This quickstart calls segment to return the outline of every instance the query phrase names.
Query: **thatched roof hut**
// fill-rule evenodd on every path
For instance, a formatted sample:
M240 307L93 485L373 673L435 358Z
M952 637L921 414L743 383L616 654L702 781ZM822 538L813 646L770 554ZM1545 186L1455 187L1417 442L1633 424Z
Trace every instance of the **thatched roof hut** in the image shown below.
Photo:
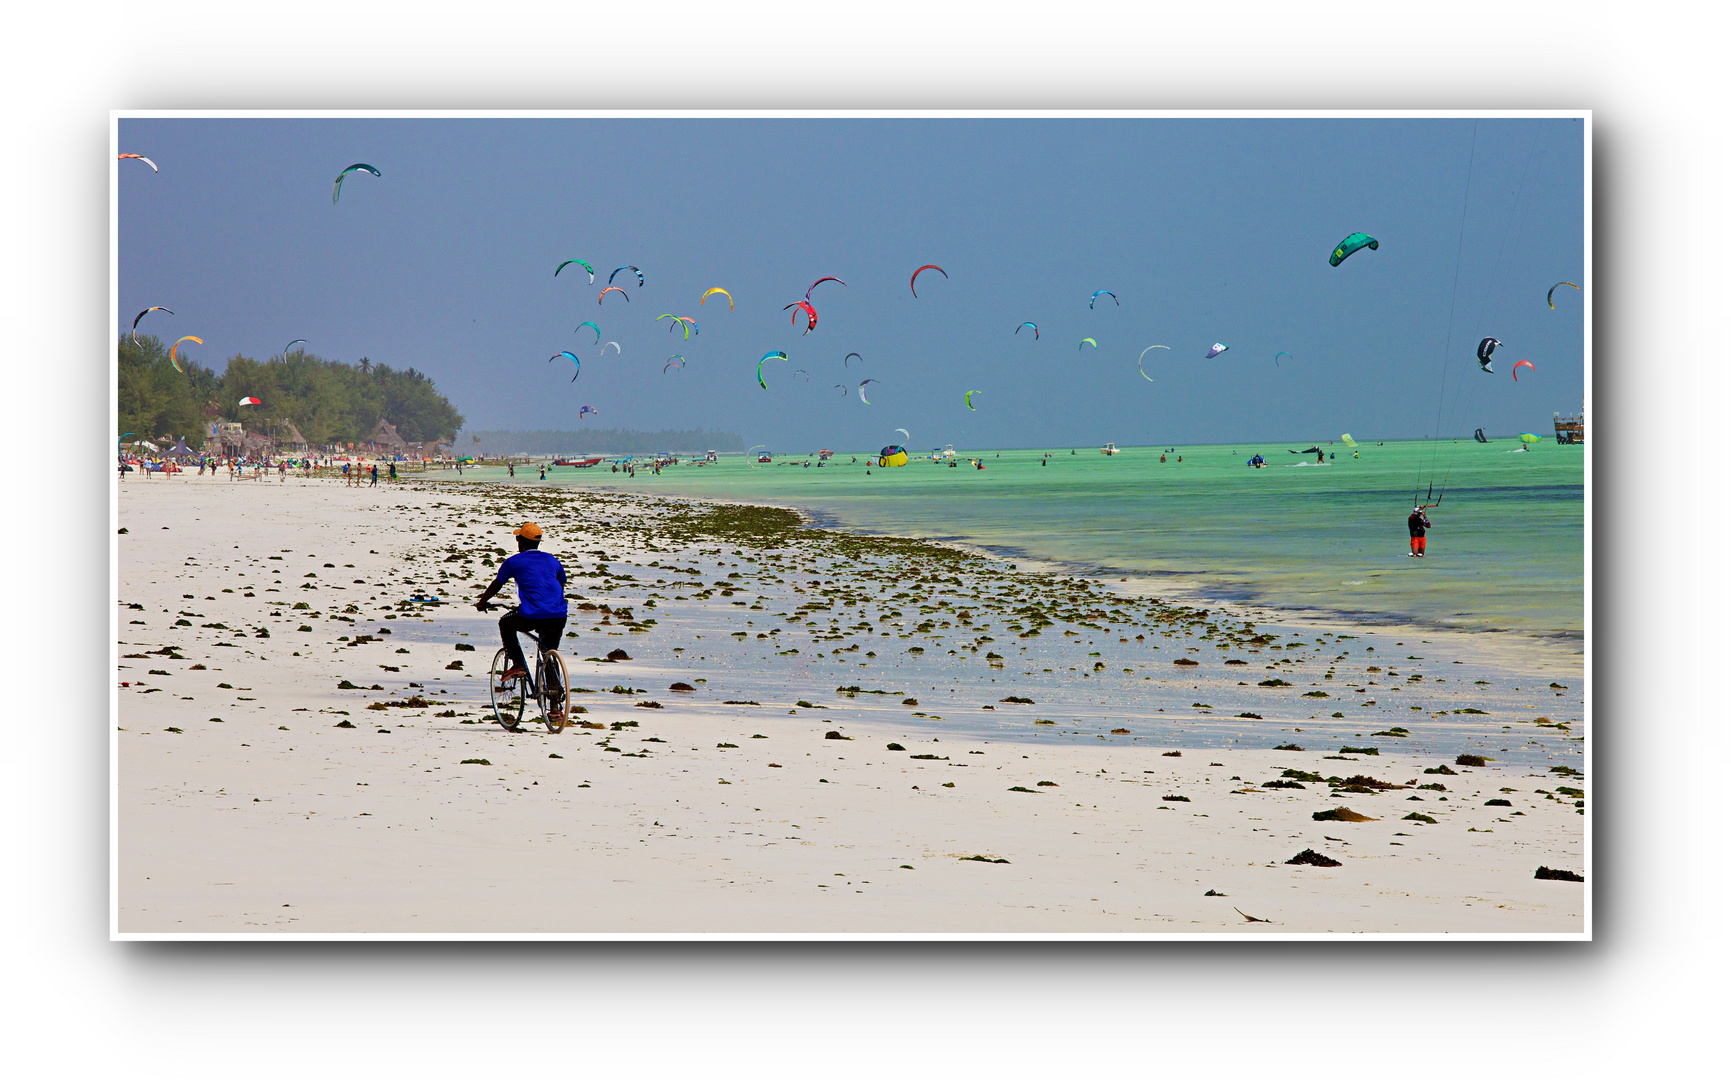
M306 439L295 424L284 418L280 422L278 442L287 447L291 447L299 451L304 451L308 445Z
M390 422L382 418L378 422L370 438L375 447L380 450L392 453L404 453L407 449L407 444Z

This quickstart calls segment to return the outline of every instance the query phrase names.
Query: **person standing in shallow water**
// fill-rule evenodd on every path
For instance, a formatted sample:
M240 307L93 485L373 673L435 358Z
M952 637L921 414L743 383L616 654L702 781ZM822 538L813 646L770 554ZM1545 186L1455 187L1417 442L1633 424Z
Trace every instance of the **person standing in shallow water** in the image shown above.
M1408 519L1410 547L1409 557L1424 557L1426 544L1426 531L1432 524L1425 513L1426 506L1416 506Z

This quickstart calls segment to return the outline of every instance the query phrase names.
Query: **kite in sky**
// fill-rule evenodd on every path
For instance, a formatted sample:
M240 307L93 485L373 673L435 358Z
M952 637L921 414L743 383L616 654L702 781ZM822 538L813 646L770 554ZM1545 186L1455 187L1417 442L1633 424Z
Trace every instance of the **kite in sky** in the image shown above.
M1494 373L1491 364L1494 352L1502 343L1493 337L1487 337L1481 340L1477 350L1477 358L1482 370L1487 373Z
M1377 240L1362 232L1354 232L1343 239L1330 255L1329 262L1331 266L1337 267L1349 256L1362 249L1367 247L1372 250L1377 250L1379 245Z
M947 279L947 273L940 267L934 264L928 264L917 269L910 278L910 290L917 299L917 291L914 286L918 276L927 269L936 270Z
M575 381L580 373L580 359L573 353L567 350L559 353L549 358L549 362L563 356L571 358L576 368L572 381Z
M170 355L171 363L177 372L185 371L178 362L177 355L178 346L184 342L191 341L202 345L204 342L200 338L193 336L185 336L180 339L171 346Z
M559 264L554 273L555 278L562 269L569 265L575 264L581 266L589 274L589 283L593 284L594 276L594 271L592 266L586 262L580 259L569 259Z
M357 163L342 170L335 182L333 189L333 206L337 203L340 198L341 189L345 178L351 173L358 171L364 171L377 178L383 177L380 171L371 165L361 163Z
M1148 351L1156 349L1166 349L1170 351L1169 346L1159 345L1151 345L1142 352L1138 359L1138 370L1146 380L1153 382L1152 378L1147 375L1142 365L1142 361Z
M786 362L789 358L785 352L777 350L766 353L759 361L757 372L757 379L761 388L767 390L768 388L763 376L763 366L764 362L772 358L778 359Z
M827 281L834 281L846 287L846 282L836 277L824 277L819 279L810 286L805 294L805 298L808 302L811 298L811 292L817 285Z
M146 315L153 311L161 310L167 312L172 315L174 312L162 306L153 306L142 311L136 316L132 325L132 336L135 344L137 344L136 329L140 320Z

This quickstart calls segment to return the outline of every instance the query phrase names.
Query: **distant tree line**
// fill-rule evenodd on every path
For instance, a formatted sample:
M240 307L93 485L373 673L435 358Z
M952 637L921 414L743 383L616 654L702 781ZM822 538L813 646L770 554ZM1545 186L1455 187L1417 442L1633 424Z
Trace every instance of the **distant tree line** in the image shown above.
M302 350L261 362L239 355L229 358L223 375L180 357L184 371L176 371L169 358L169 347L154 336L141 336L135 345L129 335L120 338L118 374L119 434L129 431L153 440L183 437L192 448L200 448L210 421L240 421L248 430L270 435L273 420L290 420L313 446L367 441L381 418L391 422L406 442L453 441L464 420L428 377L412 368L397 370L364 358L356 364L325 360ZM259 406L239 407L237 403L245 396L260 398Z
M649 454L664 451L678 453L699 453L711 449L721 452L744 452L744 441L738 434L720 431L686 430L638 431L623 429L585 429L577 431L506 431L500 430L461 432L455 448L456 453L554 455L610 454Z

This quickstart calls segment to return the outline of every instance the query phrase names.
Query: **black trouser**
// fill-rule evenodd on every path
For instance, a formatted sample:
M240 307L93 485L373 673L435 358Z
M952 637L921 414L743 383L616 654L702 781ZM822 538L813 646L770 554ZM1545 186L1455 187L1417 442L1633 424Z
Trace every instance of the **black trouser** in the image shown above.
M566 621L565 617L540 619L523 616L520 611L514 611L502 617L499 623L510 667L529 670L518 637L519 632L535 636L542 651L556 650L559 645Z

